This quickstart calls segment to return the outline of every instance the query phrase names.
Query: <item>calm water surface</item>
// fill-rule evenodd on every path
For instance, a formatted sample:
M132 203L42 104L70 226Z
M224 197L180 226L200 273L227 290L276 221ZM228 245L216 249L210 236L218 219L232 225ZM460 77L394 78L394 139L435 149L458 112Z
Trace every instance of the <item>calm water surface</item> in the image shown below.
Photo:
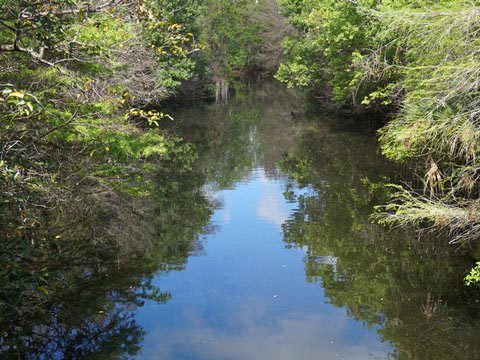
M143 357L147 358L260 359L333 358L337 357L362 359L391 350L390 344L382 342L376 332L377 327L369 328L349 317L346 310L329 304L321 285L306 281L304 259L308 252L307 248L287 249L282 239L282 226L297 210L298 204L286 201L283 194L289 181L285 178L268 175L262 167L256 167L242 180L234 184L233 189L218 191L212 194L223 205L213 214L212 223L216 226L217 232L203 237L204 248L202 254L190 257L184 271L157 276L154 283L173 294L173 298L162 307L149 303L139 311L138 320L149 333L144 342ZM321 261L328 266L335 267L337 259L327 254ZM301 195L301 191L294 189L295 195Z
M100 201L106 209L96 209L100 215L88 216L97 226L80 225L61 235L69 237L60 250L53 246L53 255L66 258L64 266L49 270L53 290L46 293L48 301L23 314L15 308L0 317L0 358L11 359L398 359L480 359L479 323L480 313L479 290L465 287L461 280L472 266L472 259L439 238L420 236L406 230L388 231L370 222L373 207L386 201L385 183L400 181L406 176L380 156L375 132L363 129L354 121L306 113L303 99L272 81L253 84L239 84L229 102L222 104L193 104L174 111L169 131L184 139L183 145L175 147L175 157L163 160L148 198L137 198L108 194ZM53 213L47 222L55 225L73 223L82 209L81 201L76 211ZM15 286L30 274L13 277L11 294L2 294L2 298L22 300ZM103 233L105 246L85 249L84 243L91 244ZM22 240L12 239L13 247Z
M379 154L375 138L371 133L340 126L326 116L303 116L302 100L273 83L239 87L236 95L226 104L195 106L175 113L178 133L196 145L199 155L200 172L204 178L203 193L215 207L209 223L197 238L197 249L192 249L181 271L159 272L154 276L154 284L173 297L164 304L149 302L137 310L136 320L146 332L139 358L150 359L283 359L476 358L480 347L469 331L475 332L479 329L473 315L478 307L463 302L461 281L462 271L470 265L464 258L454 255L439 241L420 241L411 233L388 233L370 223L369 218L373 205L383 201L384 194L382 184L398 176ZM187 204L183 216L188 217L191 204Z

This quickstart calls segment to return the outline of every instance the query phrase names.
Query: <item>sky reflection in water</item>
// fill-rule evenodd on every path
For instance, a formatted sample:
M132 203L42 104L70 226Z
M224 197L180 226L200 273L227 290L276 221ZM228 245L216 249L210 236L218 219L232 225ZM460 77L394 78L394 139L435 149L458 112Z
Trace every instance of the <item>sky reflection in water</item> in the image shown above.
M372 223L370 216L374 206L386 202L386 182L400 183L403 175L381 156L375 134L353 119L332 118L303 112L304 100L270 82L259 84L244 84L226 104L197 106L181 109L175 117L179 135L194 144L200 155L196 165L199 182L215 210L203 235L194 243L199 245L178 255L182 265L174 271L157 273L153 283L173 296L165 305L148 302L137 310L138 323L147 332L139 358L152 359L447 359L480 359L480 345L478 338L480 303L474 289L463 286L463 276L472 266L471 260L437 237L419 237L407 229L392 232ZM196 220L193 204L188 202L174 215L186 220ZM167 244L175 252L175 232L183 230L172 225Z
M203 256L191 256L184 271L158 275L154 282L163 290L172 293L173 297L167 304L159 306L150 302L139 310L138 320L148 333L145 339L141 359L310 359L314 358L331 359L362 359L384 357L391 349L390 344L381 342L375 327L369 329L347 316L345 309L333 307L324 296L322 287L318 284L306 282L303 258L306 253L301 249L286 249L282 239L281 226L296 209L297 204L286 202L284 195L286 178L275 179L266 175L263 169L255 168L249 177L240 182L232 189L220 191L214 195L222 204L211 220L218 227L215 234L205 235ZM334 265L335 259L326 257L325 261Z

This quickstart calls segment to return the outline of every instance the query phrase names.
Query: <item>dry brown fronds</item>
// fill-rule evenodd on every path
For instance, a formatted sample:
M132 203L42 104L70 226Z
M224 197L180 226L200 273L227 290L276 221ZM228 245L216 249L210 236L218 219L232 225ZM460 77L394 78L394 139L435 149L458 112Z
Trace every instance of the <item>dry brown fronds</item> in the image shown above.
M435 196L435 194L439 193L443 193L443 177L442 173L439 168L437 163L430 157L430 168L426 173L424 179L424 193L429 191L431 197Z

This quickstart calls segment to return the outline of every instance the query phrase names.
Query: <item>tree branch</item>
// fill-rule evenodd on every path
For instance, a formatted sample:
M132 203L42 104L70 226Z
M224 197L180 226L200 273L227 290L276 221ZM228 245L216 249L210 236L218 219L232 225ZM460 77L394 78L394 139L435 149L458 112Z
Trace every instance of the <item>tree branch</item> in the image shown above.
M94 13L103 11L107 8L111 6L118 5L121 1L110 0L103 4L96 6L87 5L72 9L68 9L55 11L46 11L33 14L22 13L19 18L23 20L33 20L53 14L55 16L72 15L82 13Z
M37 61L50 66L55 67L55 63L53 63L43 58L44 50L45 48L43 47L37 52L31 49L26 48L17 44L0 44L0 52L21 52L29 55L32 59L32 60Z

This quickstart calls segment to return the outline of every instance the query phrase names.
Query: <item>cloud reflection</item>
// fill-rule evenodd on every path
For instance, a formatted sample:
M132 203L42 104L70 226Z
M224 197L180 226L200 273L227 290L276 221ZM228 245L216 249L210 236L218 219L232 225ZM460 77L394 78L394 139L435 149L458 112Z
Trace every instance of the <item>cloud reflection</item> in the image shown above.
M279 228L285 222L288 217L288 210L285 205L285 201L277 183L267 178L263 170L259 175L258 179L262 188L262 195L256 206L256 211L259 218L264 221L270 223L277 225Z
M209 325L209 321L192 312L178 315L188 320L188 325L178 330L159 326L149 335L142 358L149 359L274 359L358 359L384 358L386 349L378 340L373 331L367 335L363 335L359 341L344 333L348 330L348 320L343 314L319 314L297 313L279 314L281 318L274 321L270 318L268 308L256 305L252 302L239 308L237 313L228 318L227 323L220 326Z

